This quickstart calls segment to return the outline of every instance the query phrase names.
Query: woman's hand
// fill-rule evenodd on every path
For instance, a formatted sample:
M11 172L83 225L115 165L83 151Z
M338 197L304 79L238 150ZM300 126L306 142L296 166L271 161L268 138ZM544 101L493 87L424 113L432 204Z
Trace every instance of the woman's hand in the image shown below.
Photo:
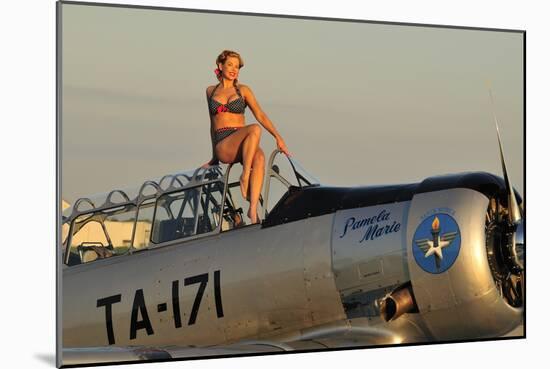
M279 150L289 157L291 156L290 152L289 152L287 147L282 137L278 137L276 140L277 146Z

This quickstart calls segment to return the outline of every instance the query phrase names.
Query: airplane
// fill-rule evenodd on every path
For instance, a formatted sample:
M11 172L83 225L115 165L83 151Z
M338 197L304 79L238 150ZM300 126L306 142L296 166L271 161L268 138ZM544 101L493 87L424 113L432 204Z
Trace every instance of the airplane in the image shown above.
M63 213L62 266L62 329L63 365L237 355L271 352L304 351L349 347L474 340L499 337L523 325L524 312L524 218L519 195L509 182L497 125L503 177L481 171L429 177L418 183L376 186L338 187L322 185L294 159L275 150L270 156L261 201L261 223L248 225L244 220L238 176L232 165L217 165L146 181L138 188L112 191L99 197L79 199Z

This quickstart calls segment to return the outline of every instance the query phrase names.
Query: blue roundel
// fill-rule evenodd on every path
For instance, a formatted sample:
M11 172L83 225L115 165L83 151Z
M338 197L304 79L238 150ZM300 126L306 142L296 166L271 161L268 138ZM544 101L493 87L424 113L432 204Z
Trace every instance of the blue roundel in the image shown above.
M413 237L412 246L413 253L416 263L425 271L434 274L438 274L446 271L453 265L459 254L461 242L460 230L454 218L447 214L441 213L437 213L424 219L417 228Z

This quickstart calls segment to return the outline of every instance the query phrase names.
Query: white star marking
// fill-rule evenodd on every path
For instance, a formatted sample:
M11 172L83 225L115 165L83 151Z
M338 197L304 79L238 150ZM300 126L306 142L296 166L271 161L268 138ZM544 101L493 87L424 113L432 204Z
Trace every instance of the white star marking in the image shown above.
M429 257L430 256L435 253L437 257L441 260L443 259L442 249L445 247L450 246L448 245L452 242L446 241L441 241L439 234L438 237L439 245L438 247L434 247L434 242L432 241L427 241L429 248L425 254L425 258Z

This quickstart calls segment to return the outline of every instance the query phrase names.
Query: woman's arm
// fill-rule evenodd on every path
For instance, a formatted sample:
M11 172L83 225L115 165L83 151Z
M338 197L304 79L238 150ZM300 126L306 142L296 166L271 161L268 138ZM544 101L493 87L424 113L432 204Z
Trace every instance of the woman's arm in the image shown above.
M209 96L213 87L214 86L211 86L206 88L206 96L207 108L210 120L210 135L211 139L212 155L211 159L206 163L201 166L202 167L206 167L210 165L215 165L219 164L219 160L217 159L215 154L214 139L214 135L212 119L212 115L210 114L209 103Z
M252 91L248 86L244 85L240 85L240 89L250 109L257 120L267 131L273 135L277 143L278 148L288 156L291 156L282 137L278 132L273 124L265 112L261 108Z

